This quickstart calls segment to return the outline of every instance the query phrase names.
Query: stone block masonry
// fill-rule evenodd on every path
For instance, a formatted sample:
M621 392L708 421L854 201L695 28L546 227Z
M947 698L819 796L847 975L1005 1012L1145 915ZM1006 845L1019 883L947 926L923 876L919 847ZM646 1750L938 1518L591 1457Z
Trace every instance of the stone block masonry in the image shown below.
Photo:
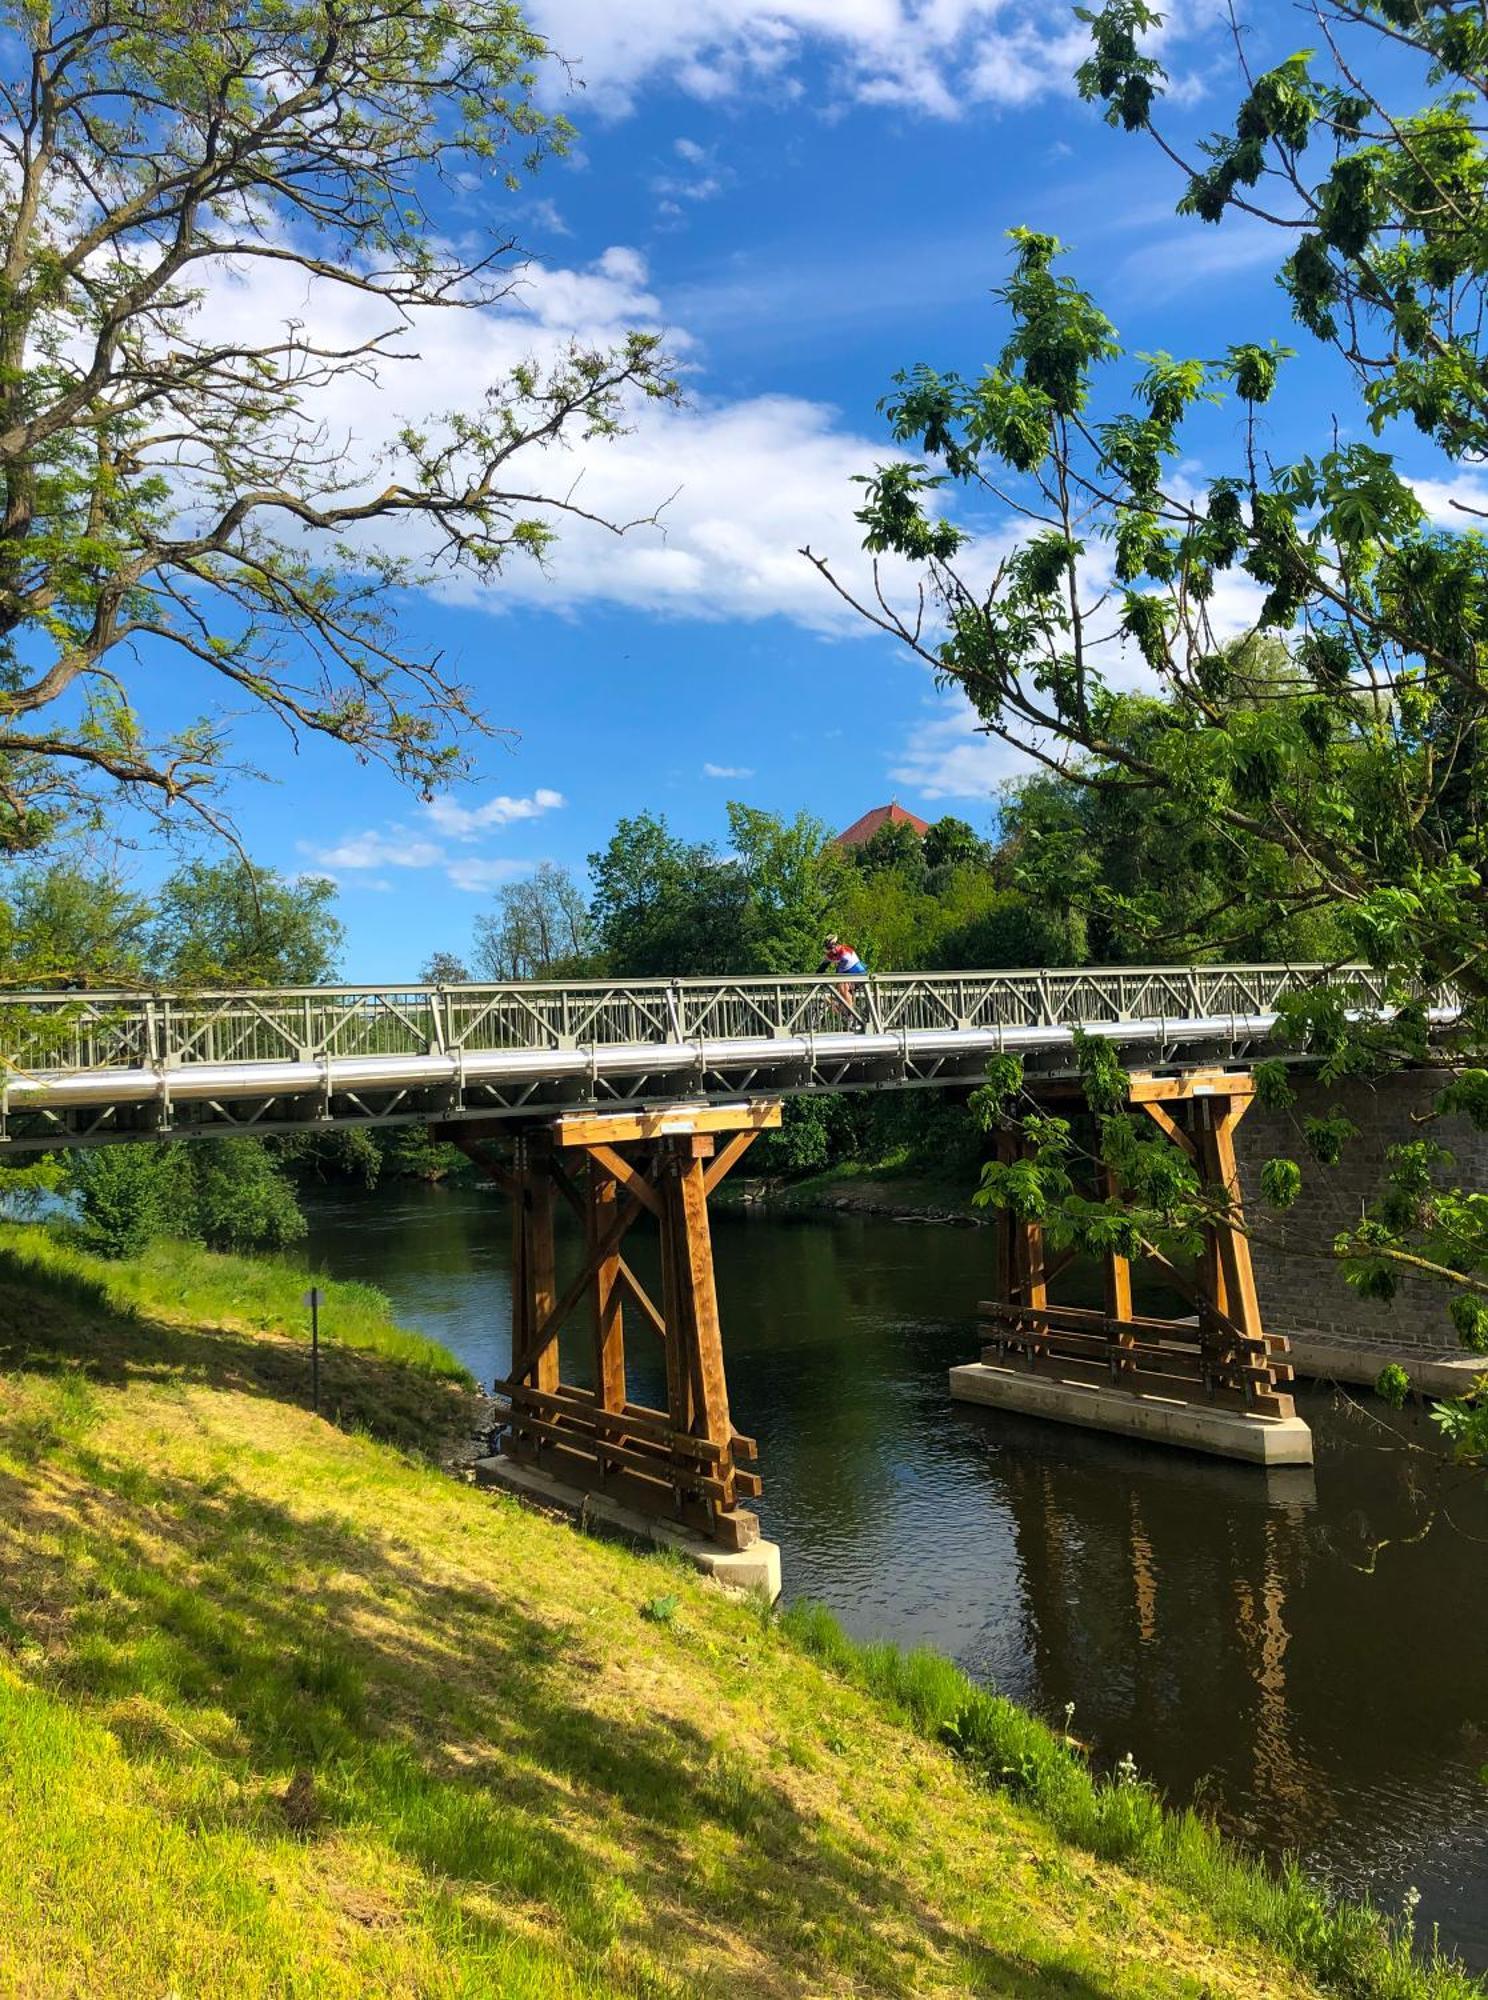
M1330 1249L1336 1236L1358 1220L1383 1187L1386 1152L1390 1146L1427 1138L1451 1152L1455 1165L1441 1174L1443 1183L1488 1189L1488 1136L1462 1117L1428 1119L1440 1081L1433 1074L1405 1072L1368 1084L1353 1080L1330 1088L1313 1079L1296 1079L1296 1106L1277 1114L1256 1103L1237 1129L1237 1156L1261 1310L1267 1331L1287 1335L1295 1344L1294 1358L1303 1372L1343 1374L1342 1367L1321 1365L1325 1352L1334 1359L1356 1347L1361 1367L1343 1379L1372 1380L1383 1360L1379 1349L1400 1350L1403 1363L1435 1357L1455 1363L1454 1372L1474 1371L1456 1342L1445 1287L1407 1277L1392 1303L1363 1299L1346 1283ZM1359 1130L1335 1169L1312 1162L1301 1133L1304 1119L1340 1112ZM1260 1170L1271 1157L1293 1158L1303 1168L1303 1192L1292 1209L1279 1213L1267 1206L1260 1193Z

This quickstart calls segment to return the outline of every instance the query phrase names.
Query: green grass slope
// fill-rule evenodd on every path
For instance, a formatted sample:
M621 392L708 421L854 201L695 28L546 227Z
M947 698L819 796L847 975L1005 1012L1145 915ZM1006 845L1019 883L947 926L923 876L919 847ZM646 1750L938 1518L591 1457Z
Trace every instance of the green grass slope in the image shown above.
M1254 1874L1222 1865L1211 1836L1162 1819L1141 1787L1098 1788L1053 1737L935 1661L849 1646L826 1620L725 1600L673 1565L602 1544L464 1485L427 1463L471 1413L450 1357L394 1329L365 1293L354 1352L331 1356L327 1383L348 1431L308 1413L303 1342L275 1330L299 1319L294 1275L173 1249L138 1269L100 1266L32 1231L3 1231L0 1248L0 1996L364 1996L1004 1995L1116 2000L1121 1996L1302 1996L1319 1990L1299 1964L1358 1994L1460 1996L1467 1983L1415 1967L1373 1922L1334 1923L1304 1891L1259 1895ZM350 1331L357 1299L347 1294L326 1315Z

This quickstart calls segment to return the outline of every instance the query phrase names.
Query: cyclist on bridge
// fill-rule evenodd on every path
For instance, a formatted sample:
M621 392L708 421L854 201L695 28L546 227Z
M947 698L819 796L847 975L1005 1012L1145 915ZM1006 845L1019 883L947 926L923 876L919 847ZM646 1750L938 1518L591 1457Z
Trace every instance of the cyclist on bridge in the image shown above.
M868 969L857 952L834 934L827 937L824 943L824 956L817 973L832 973L842 981L836 988L842 1007L857 1025L858 1015L851 984L853 980L868 977Z

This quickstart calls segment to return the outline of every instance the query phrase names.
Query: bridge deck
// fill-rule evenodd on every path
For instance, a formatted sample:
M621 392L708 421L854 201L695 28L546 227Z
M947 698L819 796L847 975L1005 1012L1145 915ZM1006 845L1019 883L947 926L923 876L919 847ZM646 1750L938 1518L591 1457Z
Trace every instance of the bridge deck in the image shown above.
M1052 1071L1069 1065L1078 1031L1101 1032L1156 1064L1245 1057L1274 1033L1285 997L1324 984L1355 1011L1384 1011L1390 1000L1378 975L1363 967L1247 965L998 971L876 977L853 982L849 1007L831 978L765 978L425 986L357 986L225 992L16 994L0 1004L0 1144L15 1152L143 1137L350 1125L547 1117L565 1111L682 1100L698 1103L849 1089L964 1085L980 1076L990 1055L1009 1049Z

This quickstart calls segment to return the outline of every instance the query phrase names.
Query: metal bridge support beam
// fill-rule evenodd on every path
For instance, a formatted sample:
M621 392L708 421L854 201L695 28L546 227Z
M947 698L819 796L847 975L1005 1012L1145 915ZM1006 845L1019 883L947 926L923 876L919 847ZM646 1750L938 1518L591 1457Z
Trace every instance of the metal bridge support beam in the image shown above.
M760 1132L780 1124L780 1106L772 1103L567 1116L521 1134L504 1164L455 1126L450 1134L509 1191L513 1201L512 1360L509 1377L494 1386L506 1405L500 1423L500 1456L540 1470L566 1490L595 1494L690 1530L726 1551L743 1551L759 1540L758 1518L739 1502L758 1497L762 1482L746 1465L758 1456L754 1442L735 1431L730 1418L707 1206L708 1196ZM632 1328L660 1342L666 1385L665 1409L632 1400L627 1379L626 1333ZM623 1253L627 1233L646 1218L656 1222L660 1238L661 1304L654 1302ZM588 1382L565 1380L559 1335L587 1307ZM553 1212L560 1201L573 1212L580 1238L576 1270L559 1288Z
M1102 1303L1055 1303L1049 1290L1073 1259L1047 1257L1041 1224L1003 1212L998 1216L994 1295L980 1307L987 1339L980 1364L951 1370L952 1395L1099 1429L1108 1429L1262 1463L1312 1463L1311 1431L1295 1414L1286 1339L1264 1333L1245 1230L1233 1134L1253 1099L1253 1083L1246 1075L1211 1070L1182 1077L1137 1076L1130 1098L1193 1163L1215 1206L1195 1267L1172 1263L1150 1244L1142 1261L1192 1308L1184 1318L1163 1319L1135 1312L1131 1261L1110 1251L1101 1262ZM1016 1158L1023 1143L1017 1134L1000 1138L1003 1158ZM1107 1193L1121 1192L1108 1175Z

